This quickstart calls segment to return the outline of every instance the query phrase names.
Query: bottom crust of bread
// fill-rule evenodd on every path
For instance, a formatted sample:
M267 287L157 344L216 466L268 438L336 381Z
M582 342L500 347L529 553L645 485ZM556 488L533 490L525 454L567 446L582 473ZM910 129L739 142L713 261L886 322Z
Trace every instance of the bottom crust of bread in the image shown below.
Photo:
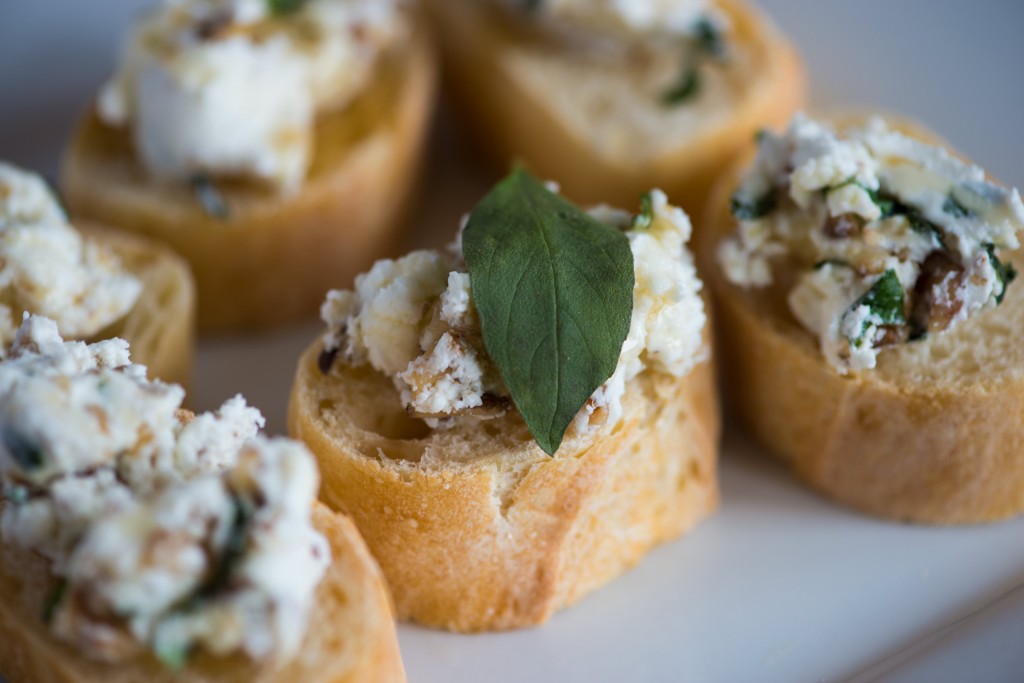
M159 243L131 233L87 225L82 228L84 236L112 249L129 271L142 282L143 288L139 298L127 315L94 336L93 340L121 337L130 343L132 361L147 366L148 377L189 387L191 377L195 336L195 285L187 263L169 248Z
M1020 341L1024 331L1024 286L1011 285L1001 306L976 315L947 332L881 352L876 368L843 377L823 359L815 338L801 327L788 310L784 293L772 289L744 290L725 281L712 253L719 240L735 228L727 206L741 171L740 165L720 181L711 197L699 251L704 278L714 289L717 330L726 398L755 437L772 453L789 464L801 479L827 496L869 514L898 521L934 524L969 524L999 521L1024 512L1024 355ZM934 142L936 136L914 123L889 116L890 123L916 138ZM1018 265L1024 262L1024 249L1005 257ZM852 124L864 116L845 115L832 120Z
M226 659L197 654L182 671L170 671L149 655L113 665L89 660L72 648L53 639L41 618L42 606L53 586L46 560L8 545L0 545L0 672L11 683L243 683L401 683L406 680L399 652L392 610L381 573L351 521L318 505L313 514L314 525L328 538L334 559L320 585L307 634L298 656L278 666L260 665L238 655Z
M502 630L539 624L636 563L652 546L682 534L711 512L718 503L716 467L720 428L713 366L703 362L682 380L648 372L631 381L624 400L625 415L620 425L592 440L567 439L554 458L538 448L517 413L448 430L433 430L405 415L391 381L372 370L336 364L326 376L317 368L322 346L318 341L300 359L289 410L289 427L292 435L305 441L319 460L323 482L321 497L327 504L351 515L380 563L392 589L399 618L456 631Z

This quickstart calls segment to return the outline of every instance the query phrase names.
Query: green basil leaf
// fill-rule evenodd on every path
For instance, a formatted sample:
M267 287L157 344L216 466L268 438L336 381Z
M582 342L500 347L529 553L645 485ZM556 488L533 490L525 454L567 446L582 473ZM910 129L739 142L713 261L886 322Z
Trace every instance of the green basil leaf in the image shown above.
M634 216L631 225L631 229L636 230L646 230L653 224L654 212L652 200L650 193L644 193L641 197L641 209L639 213Z
M230 217L230 211L226 201L208 176L202 173L197 173L191 177L190 182L197 201L207 214L223 221Z
M774 191L770 191L763 196L752 201L746 201L734 194L731 200L731 212L734 217L739 220L755 220L763 217L774 211L777 206L777 198Z
M233 496L232 501L233 513L231 525L225 545L206 580L196 591L196 599L200 601L207 598L215 597L227 587L245 554L251 529L254 512L253 505L241 497Z
M632 253L625 234L593 218L550 190L523 169L515 169L473 209L462 237L463 254L469 271L473 301L480 319L485 347L496 365L515 404L540 447L551 456L556 452L570 423L589 398L614 372L631 320L634 278Z
M41 468L46 462L45 454L39 444L12 428L8 427L0 435L0 444L11 458L24 472L29 473Z
M51 623L56 615L58 609L63 601L67 591L68 585L66 580L60 579L50 591L45 598L41 613L42 621L47 624Z
M669 106L673 106L684 103L697 95L700 90L701 82L698 67L694 64L685 69L678 82L669 88L663 93L661 98L662 104Z
M1008 263L1004 264L997 258L994 244L984 244L997 277L1002 285L1002 290L996 298L996 303L1001 304L1006 294L1006 290L1010 283L1016 279L1017 275L1017 271L1012 264Z
M944 201L942 209L946 213L958 218L964 218L974 215L971 211L956 199L953 194L949 194Z
M701 17L696 23L694 27L694 39L698 50L705 54L716 57L722 57L725 52L725 44L720 31L716 25L707 17Z
M0 499L4 499L14 505L20 505L25 503L29 500L30 496L29 490L25 486L17 485L7 485L0 493Z
M867 306L879 324L885 325L902 324L906 322L904 307L904 290L894 270L888 269L874 284L869 290L850 306L847 315L861 306ZM858 336L850 340L854 344L863 343L863 336L867 325L859 331Z
M182 671L187 663L190 654L188 646L176 645L158 644L156 648L154 654L158 661L168 670L174 672Z
M306 4L308 0L267 0L269 9L272 15L279 16L284 16L298 11Z
M876 316L881 320L882 324L897 324L905 322L904 311L904 290L895 271L889 268L881 277L853 306L857 307L863 305L868 307L872 312Z

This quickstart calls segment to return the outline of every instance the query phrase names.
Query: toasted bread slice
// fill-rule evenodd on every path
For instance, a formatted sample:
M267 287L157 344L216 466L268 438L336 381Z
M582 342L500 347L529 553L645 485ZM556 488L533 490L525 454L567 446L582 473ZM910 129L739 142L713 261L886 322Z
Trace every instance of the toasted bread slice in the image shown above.
M895 520L936 524L966 524L1002 520L1024 511L1024 369L1024 292L1018 283L1009 287L1002 305L977 314L948 331L883 351L875 368L847 376L840 375L821 355L816 338L795 320L785 301L786 292L777 287L745 290L726 281L712 256L716 244L735 229L728 202L745 164L740 164L720 181L709 199L702 248L703 277L714 288L719 344L727 397L751 432L773 453L789 463L801 478L827 496L871 514ZM887 117L891 125L914 137L939 145L935 136L917 124ZM1019 249L1004 256L1009 262L1024 263L1024 256ZM841 125L856 121L850 117L833 117Z
M230 212L222 219L206 213L188 184L159 182L148 175L136 159L128 130L103 125L93 108L85 115L68 149L63 168L62 186L71 215L144 233L170 245L188 261L195 274L199 296L198 327L204 331L268 326L315 313L326 289L349 280L376 259L392 251L403 216L411 200L434 98L436 70L433 48L423 27L419 27L408 42L381 56L372 85L345 109L324 115L317 123L314 156L308 177L297 194L282 196L248 184L224 182L216 185Z
M167 669L151 656L114 664L93 661L54 639L41 619L41 609L53 587L46 562L37 556L5 544L0 546L0 670L10 683L158 683L174 681L193 683L361 683L365 682L398 683L406 680L399 654L390 601L380 572L351 521L317 504L313 517L314 526L329 539L333 560L319 588L304 644L299 655L278 667L262 666L240 656L220 658L199 654L180 672Z
M637 93L638 70L626 60L604 59L600 64L572 63L558 49L541 47L510 28L484 3L473 0L431 0L429 4L442 34L446 82L476 133L481 147L503 169L513 160L522 160L536 175L559 182L563 193L581 204L605 202L615 206L632 206L646 189L660 187L692 216L703 209L711 182L747 146L759 128L784 124L804 100L805 78L799 56L770 20L741 0L721 0L715 4L729 21L733 60L703 98L668 108L656 97Z
M128 314L96 335L94 340L120 337L130 342L133 361L147 366L149 377L189 387L191 377L195 331L195 285L187 263L167 246L141 236L88 224L81 227L86 240L94 240L112 249L131 273L142 281L141 295Z
M566 440L554 458L542 453L517 413L447 430L433 430L406 415L392 382L376 371L336 363L327 376L317 367L322 344L318 341L301 357L290 403L289 425L292 435L305 441L319 461L322 478L321 499L352 516L390 581L399 618L457 631L501 630L538 624L634 565L650 547L684 533L718 505L716 472L719 426L716 390L710 362L703 362L682 379L646 370L627 385L622 423L591 441Z

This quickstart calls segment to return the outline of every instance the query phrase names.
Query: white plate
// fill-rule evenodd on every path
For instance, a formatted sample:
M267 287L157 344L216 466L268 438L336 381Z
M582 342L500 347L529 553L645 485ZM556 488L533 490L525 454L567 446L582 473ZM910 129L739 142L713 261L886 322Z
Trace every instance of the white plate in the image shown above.
M402 625L399 635L410 680L422 682L619 681L1022 681L1024 672L1024 590L1014 588L1024 582L1024 520L986 527L937 529L888 524L860 516L814 496L737 435L727 437L722 464L722 511L686 539L659 548L625 576L538 629L499 635L459 636ZM1019 75L1024 59L1024 4L1011 0L919 0L812 3L798 0L773 0L763 3L801 47L811 74L815 104L879 105L921 119L1009 183L1024 185L1020 124L1024 101ZM110 68L125 21L141 1L7 0L0 2L0 157L55 175L58 155L73 121ZM203 342L193 399L199 408L211 408L239 390L266 412L270 431L281 432L294 359L319 328L311 324L255 338ZM450 233L460 212L469 208L489 181L470 165L450 124L440 135L431 174L438 182L424 204L419 244L437 244Z

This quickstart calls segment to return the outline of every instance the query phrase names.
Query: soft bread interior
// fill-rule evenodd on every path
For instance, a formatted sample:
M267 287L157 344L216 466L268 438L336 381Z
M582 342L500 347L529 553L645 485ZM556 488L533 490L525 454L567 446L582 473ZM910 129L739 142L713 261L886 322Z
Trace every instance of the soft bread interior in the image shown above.
M616 55L590 58L567 56L566 50L525 36L489 11L486 4L469 0L433 0L429 3L446 37L443 43L449 85L483 148L503 168L514 160L526 163L537 175L560 182L563 193L581 203L604 203L633 208L642 193L659 186L693 215L702 210L709 184L763 126L782 125L804 99L804 75L799 56L770 20L741 0L726 0L716 3L731 22L732 61L707 81L706 99L666 108L643 77L643 67Z

